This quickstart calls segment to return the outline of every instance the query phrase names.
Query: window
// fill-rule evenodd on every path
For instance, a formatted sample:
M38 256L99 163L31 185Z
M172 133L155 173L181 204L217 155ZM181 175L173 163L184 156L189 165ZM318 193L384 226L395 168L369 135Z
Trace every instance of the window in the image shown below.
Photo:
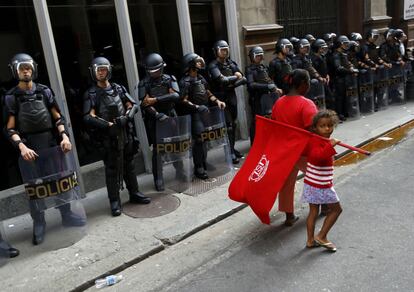
M128 0L128 5L131 25L140 79L145 77L145 72L143 64L146 55L153 53L159 53L163 58L167 65L164 72L175 75L178 78L181 73L181 67L182 49L177 10L175 1L167 0L141 1L139 0Z
M72 0L48 0L48 7L59 61L74 134L80 164L83 165L99 160L96 149L91 146L90 139L83 123L83 95L92 83L90 77L88 68L94 57L103 56L109 59L113 66L112 81L128 87L125 71L114 1L102 0L86 0L82 1Z
M224 1L210 0L211 1L189 0L191 22L194 46L195 53L199 54L206 60L206 64L215 58L212 48L215 42L222 39L228 41L225 13Z

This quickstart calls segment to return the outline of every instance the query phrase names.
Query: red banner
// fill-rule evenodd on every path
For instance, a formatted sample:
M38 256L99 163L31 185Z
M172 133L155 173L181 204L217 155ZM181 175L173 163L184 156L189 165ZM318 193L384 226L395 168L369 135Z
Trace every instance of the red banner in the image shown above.
M263 223L270 224L270 218L269 213L274 204L278 194L289 174L300 157L312 134L307 131L269 119L260 116L256 116L256 135L252 146L245 162L232 181L229 187L228 191L230 199L248 204Z

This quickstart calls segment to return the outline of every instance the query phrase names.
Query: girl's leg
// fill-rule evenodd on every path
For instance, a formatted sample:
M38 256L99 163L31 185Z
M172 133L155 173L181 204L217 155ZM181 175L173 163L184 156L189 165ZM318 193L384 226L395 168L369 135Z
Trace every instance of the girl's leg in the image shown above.
M313 204L309 204L309 213L307 219L307 240L306 245L307 247L311 247L314 246L314 236L315 224L318 216L319 210L319 205Z
M340 203L339 202L337 203L331 204L327 204L329 209L330 210L325 219L323 223L323 225L321 229L316 237L317 240L323 243L327 243L328 242L327 237L328 232L335 223L340 214L341 214L342 210Z

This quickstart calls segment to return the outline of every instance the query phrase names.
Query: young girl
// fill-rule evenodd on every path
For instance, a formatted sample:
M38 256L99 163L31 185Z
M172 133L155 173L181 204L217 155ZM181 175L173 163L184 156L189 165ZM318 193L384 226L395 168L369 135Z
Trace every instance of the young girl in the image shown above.
M319 138L316 136L311 138L305 152L308 158L302 199L309 204L309 214L307 220L307 240L306 245L308 248L321 246L333 252L336 252L336 246L327 239L327 234L336 221L342 211L339 199L333 187L333 157L336 153L334 147L339 141L332 138L327 141ZM330 110L321 110L314 116L311 130L318 135L329 139L333 131L339 120L335 112ZM327 204L329 211L318 234L314 236L315 225L319 210L320 204Z

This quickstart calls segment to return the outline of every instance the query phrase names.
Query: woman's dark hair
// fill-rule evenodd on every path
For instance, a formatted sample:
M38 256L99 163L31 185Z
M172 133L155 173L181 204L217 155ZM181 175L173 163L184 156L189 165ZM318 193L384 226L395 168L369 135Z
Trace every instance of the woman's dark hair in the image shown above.
M295 69L287 75L286 74L285 81L289 87L289 89L296 89L300 87L303 83L309 83L310 81L310 76L307 70L301 69Z
M313 118L312 123L311 130L314 131L319 120L323 118L330 118L335 128L338 125L339 121L339 119L337 114L335 111L326 109L322 109L324 110L319 110Z

